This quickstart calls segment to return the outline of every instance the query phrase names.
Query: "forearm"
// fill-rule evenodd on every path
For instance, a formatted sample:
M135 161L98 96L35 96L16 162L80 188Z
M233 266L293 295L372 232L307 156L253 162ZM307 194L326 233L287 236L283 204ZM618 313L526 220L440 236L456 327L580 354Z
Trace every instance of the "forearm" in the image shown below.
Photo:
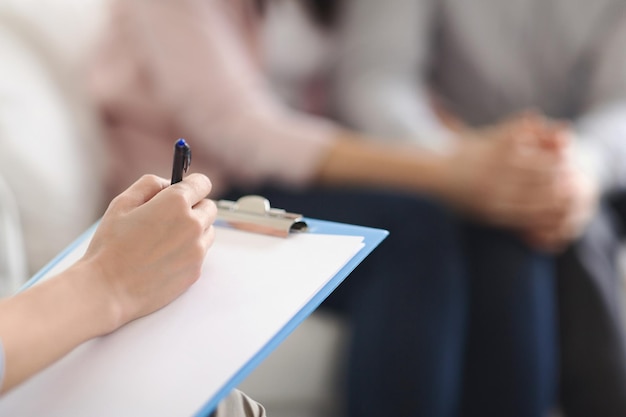
M321 163L317 179L322 183L328 185L346 185L370 187L375 186L386 188L392 188L403 191L429 194L439 197L445 197L447 180L445 176L448 172L445 166L447 160L445 155L422 150L406 145L397 145L381 144L357 137L351 133L345 132L338 137Z
M88 339L110 332L115 329L120 321L113 303L106 299L106 292L99 285L90 266L83 262L77 264L54 278L36 285L15 296L0 302L0 336L5 352L5 374L1 389L3 393L54 362Z

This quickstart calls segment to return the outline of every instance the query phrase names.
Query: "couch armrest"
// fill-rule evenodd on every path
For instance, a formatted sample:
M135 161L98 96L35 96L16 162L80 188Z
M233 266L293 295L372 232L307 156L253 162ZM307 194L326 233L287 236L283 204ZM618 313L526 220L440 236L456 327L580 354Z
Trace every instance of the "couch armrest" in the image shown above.
M76 36L81 36L68 24L70 17L62 20L63 6L57 6L58 20L50 10L46 28L41 26L41 16L47 9L34 6L32 2L9 0L0 4L0 94L0 174L12 192L19 211L29 276L37 271L95 221L103 209L103 166L106 153L102 151L98 124L92 123L94 116L86 96L81 91L76 78L72 83L68 80L74 73L69 68L73 65L54 40L46 35L54 30L71 32ZM52 2L46 8L51 9L56 2ZM39 13L29 16L30 11ZM41 6L45 2L35 2Z

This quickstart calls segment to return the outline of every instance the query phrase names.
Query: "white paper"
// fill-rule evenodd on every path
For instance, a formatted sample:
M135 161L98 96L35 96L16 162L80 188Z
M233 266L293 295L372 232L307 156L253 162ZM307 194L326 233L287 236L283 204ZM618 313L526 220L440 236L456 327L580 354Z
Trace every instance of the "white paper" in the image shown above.
M185 293L171 304L151 315L130 323L113 334L84 343L60 361L5 395L0 401L0 416L33 416L69 417L128 416L191 416L198 412L217 392L259 352L364 245L362 237L303 233L281 238L250 233L219 227L214 244L207 257L201 278ZM46 274L45 279L66 268L83 254L89 242L87 238Z

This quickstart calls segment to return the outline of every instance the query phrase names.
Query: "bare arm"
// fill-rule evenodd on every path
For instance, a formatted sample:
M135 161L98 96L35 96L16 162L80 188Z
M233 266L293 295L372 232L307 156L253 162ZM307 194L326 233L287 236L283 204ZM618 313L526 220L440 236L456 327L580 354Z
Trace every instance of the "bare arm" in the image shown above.
M320 183L327 185L349 185L394 188L405 191L431 194L435 196L440 196L445 193L447 186L445 177L447 166L447 158L440 154L401 144L389 144L368 140L360 134L346 131L336 137L319 167L317 179Z
M168 181L152 176L143 177L113 201L105 213L84 257L64 272L21 293L0 302L0 336L5 354L5 374L1 392L5 392L57 360L88 339L110 333L126 323L163 307L185 291L199 277L201 266L214 234L212 226L216 211L212 202L206 198L211 188L209 180L202 175L193 174L180 183L167 188Z

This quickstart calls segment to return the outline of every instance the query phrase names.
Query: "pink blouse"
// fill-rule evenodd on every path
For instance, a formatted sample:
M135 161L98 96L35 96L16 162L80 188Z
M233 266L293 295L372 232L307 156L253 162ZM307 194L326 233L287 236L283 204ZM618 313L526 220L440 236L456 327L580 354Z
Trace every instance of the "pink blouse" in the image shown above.
M304 186L313 179L318 165L338 128L324 120L293 112L278 102L268 86L251 47L249 33L255 29L250 19L246 20L243 4L233 0L115 0L112 7L110 24L101 48L97 50L89 80L90 89L103 117L107 142L110 146L111 158L109 189L112 197L144 173L154 173L167 178L171 173L173 143L177 138L184 137L192 148L191 171L202 172L210 177L214 185L213 197L218 196L232 185L252 185L268 182L294 187Z

